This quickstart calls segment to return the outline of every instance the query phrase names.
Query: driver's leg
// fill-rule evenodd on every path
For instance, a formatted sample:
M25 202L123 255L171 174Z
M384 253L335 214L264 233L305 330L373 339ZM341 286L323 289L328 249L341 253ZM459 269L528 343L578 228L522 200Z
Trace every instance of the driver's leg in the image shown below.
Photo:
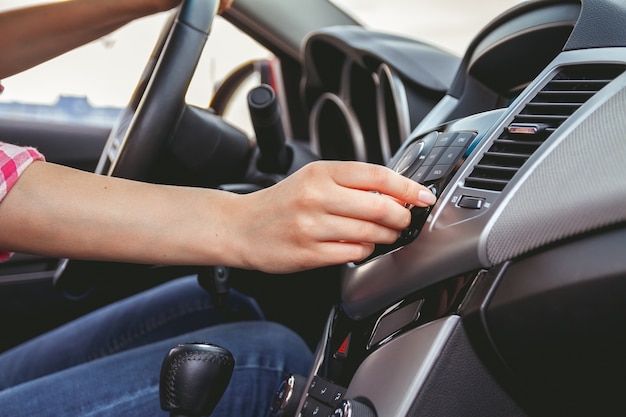
M119 353L73 367L66 370L24 383L0 392L0 400L3 415L33 417L81 416L100 417L129 417L168 416L166 412L160 410L158 391L159 374L162 361L169 349L179 343L194 341L210 342L227 348L233 354L236 364L234 374L227 389L211 417L254 416L266 416L274 391L280 381L289 373L308 374L313 356L304 341L288 329L280 325L264 321L234 323L217 326Z
M175 280L109 305L40 336L0 355L0 390L54 372L94 359L132 348L224 322L222 315L214 305L210 296L198 283L195 276ZM229 306L240 320L256 320L262 317L257 305L252 299L232 290Z

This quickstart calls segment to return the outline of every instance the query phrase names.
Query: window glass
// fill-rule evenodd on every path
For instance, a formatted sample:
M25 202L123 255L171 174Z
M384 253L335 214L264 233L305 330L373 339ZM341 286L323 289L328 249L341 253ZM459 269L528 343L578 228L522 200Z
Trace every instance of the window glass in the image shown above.
M386 1L374 0L330 0L364 25L377 30L392 32L422 40L461 55L475 35L490 21L501 13L517 4L528 0L479 0L475 1L463 0L390 0Z
M166 12L137 20L101 39L76 49L29 70L3 80L5 91L0 97L0 117L9 117L15 120L39 120L109 126L114 122L119 112L127 103L141 74L156 41L171 12ZM200 63L187 95L187 100L191 104L203 107L207 106L218 83L238 66L250 60L269 56L269 52L222 18L217 17ZM237 95L237 102L230 106L227 117L235 123L249 124L249 118L240 102L245 102L245 96ZM40 0L0 0L0 11L45 2Z
M225 20L218 16L215 21L213 27L194 77L191 83L187 96L187 103L203 107L208 106L215 91L221 82L239 67L251 61L270 58L271 54L268 50ZM245 131L251 136L253 131L247 108L247 92L252 88L260 83L260 78L257 73L244 82L234 95L223 116L228 121Z

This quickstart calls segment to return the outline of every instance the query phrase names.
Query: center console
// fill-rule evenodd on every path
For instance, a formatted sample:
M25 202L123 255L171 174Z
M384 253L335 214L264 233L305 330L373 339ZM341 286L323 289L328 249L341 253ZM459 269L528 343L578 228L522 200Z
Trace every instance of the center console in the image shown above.
M563 52L537 79L504 109L477 114L429 130L416 132L405 142L388 164L392 169L431 188L439 200L429 209L411 208L413 223L394 244L377 246L373 255L361 262L347 265L342 280L341 303L331 310L311 374L284 386L272 411L275 417L414 416L526 416L535 405L540 415L547 406L546 387L536 373L560 361L565 362L558 372L545 375L551 379L550 387L568 386L568 392L580 389L571 362L556 354L546 363L544 341L550 340L556 353L578 346L557 335L576 308L548 312L536 318L535 309L551 307L544 297L548 294L571 295L573 279L587 269L582 252L606 257L615 240L609 235L599 237L601 243L591 241L590 230L599 233L609 224L624 224L624 214L611 209L611 201L625 193L616 176L614 182L592 183L591 178L606 178L606 172L623 172L623 160L605 150L618 149L623 140L621 121L612 116L621 112L626 83L625 64L615 62L617 54L626 63L626 50L596 50ZM594 407L608 400L604 384L600 390L586 384L585 392L593 392L591 399L565 393L561 396ZM600 274L596 268L580 279L598 289L616 276L614 271ZM612 251L607 267L624 264ZM583 188L594 195L594 205L579 190ZM507 327L524 325L523 332L508 332ZM497 319L501 311L510 313L505 323ZM531 341L535 344L532 352L519 347ZM592 294L583 285L576 297ZM555 400L552 407L564 407L565 402ZM587 344L582 354L599 347ZM617 315L611 310L603 322ZM598 373L592 368L585 371L589 376ZM541 329L541 337L535 337L534 329ZM541 304L528 303L539 296ZM507 341L514 334L517 343ZM582 165L587 173L579 176Z

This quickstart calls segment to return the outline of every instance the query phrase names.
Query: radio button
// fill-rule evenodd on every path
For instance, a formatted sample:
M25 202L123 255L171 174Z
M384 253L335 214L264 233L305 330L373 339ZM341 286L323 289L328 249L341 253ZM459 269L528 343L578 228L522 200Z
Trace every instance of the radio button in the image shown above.
M441 157L437 160L437 165L454 165L458 159L465 150L464 148L460 147L449 147L442 153Z
M483 198L476 197L464 195L464 197L463 195L458 203L458 207L469 209L473 209L478 210L482 208L485 201L485 199Z
M452 144L458 134L455 132L446 132L448 133L443 133L439 135L435 144L435 147L446 147L452 145Z
M470 145L476 135L475 133L471 132L460 132L455 138L452 144L450 145L455 146L460 146L466 148Z

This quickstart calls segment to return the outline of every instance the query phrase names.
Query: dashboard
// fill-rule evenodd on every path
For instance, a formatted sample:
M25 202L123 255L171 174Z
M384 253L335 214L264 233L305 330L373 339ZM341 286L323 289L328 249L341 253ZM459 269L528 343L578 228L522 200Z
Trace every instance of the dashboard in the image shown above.
M374 32L357 26L330 27L310 34L303 49L304 63L302 94L308 107L311 145L323 158L353 159L386 164L413 131L508 105L541 71L561 50L570 35L580 11L580 4L569 2L532 2L517 7L496 19L476 36L463 57L458 57L446 51L421 42L387 33Z
M453 78L459 62L459 58L439 49L408 39L389 34L372 32L361 27L352 26L348 27L332 27L310 35L305 48L306 65L302 89L305 100L310 109L309 119L311 146L322 158L386 163L417 124L444 95Z
M610 0L536 1L521 4L496 19L478 35L462 58L420 43L354 28L338 27L312 34L304 46L305 72L302 88L310 110L311 143L324 158L363 160L383 164L433 189L439 200L430 210L414 210L412 224L394 245L379 245L369 259L346 266L342 279L341 302L331 311L312 373L303 379L296 416L463 416L624 415L621 376L626 369L624 328L625 322L626 260L622 258L626 240L626 37L621 23L626 19L626 5Z

